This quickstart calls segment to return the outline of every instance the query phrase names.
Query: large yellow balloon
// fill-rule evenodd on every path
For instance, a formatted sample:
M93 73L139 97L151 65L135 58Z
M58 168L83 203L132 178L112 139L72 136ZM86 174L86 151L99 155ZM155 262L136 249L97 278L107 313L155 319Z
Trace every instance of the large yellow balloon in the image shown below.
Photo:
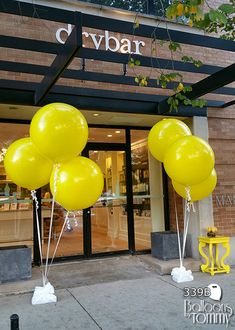
M212 193L216 186L217 181L217 177L215 169L214 168L208 178L200 183L189 187L186 187L183 185L172 180L172 184L176 192L181 196L186 199L188 199L188 196L186 190L187 188L189 189L190 201L195 201L200 200L207 197L208 196Z
M164 157L166 152L171 145L180 138L186 136L191 135L191 132L188 126L183 122L177 119L163 119L154 125L151 129L148 136L148 147L152 155L158 160L162 162L164 161Z
M5 170L10 179L16 184L22 187L26 188L30 190L34 190L45 185L49 182L53 166L53 163L40 154L34 145L30 138L22 138L12 143L7 150L4 160L4 164Z
M30 129L30 135L34 143L42 154L56 163L68 161L78 155L82 151L86 144L88 139L88 126L86 120L80 111L74 107L63 103L52 103L41 108L34 116L31 122Z
M57 173L56 177L56 187L55 184L55 169L51 176L50 184L51 190L54 196L56 201L62 206L69 211L76 210L80 210L91 206L97 201L101 194L103 189L104 181L103 175L98 165L93 161L87 158L79 156L66 163L62 164Z
M198 137L194 136L186 136L176 141L168 150L165 156L164 161L164 166L167 173L169 177L173 180L186 186L190 186L199 183L203 181L209 176L212 171L214 167L214 154L212 149L207 142Z

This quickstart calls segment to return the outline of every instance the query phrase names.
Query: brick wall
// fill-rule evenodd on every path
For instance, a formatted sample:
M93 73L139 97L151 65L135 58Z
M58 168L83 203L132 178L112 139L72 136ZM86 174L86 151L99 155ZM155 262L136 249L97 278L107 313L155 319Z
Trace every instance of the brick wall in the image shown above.
M209 110L209 116L208 120L209 128L209 142L215 152L216 162L215 168L218 176L218 182L215 190L213 194L213 202L214 222L219 231L219 235L235 236L235 105L223 110L219 109L213 109Z

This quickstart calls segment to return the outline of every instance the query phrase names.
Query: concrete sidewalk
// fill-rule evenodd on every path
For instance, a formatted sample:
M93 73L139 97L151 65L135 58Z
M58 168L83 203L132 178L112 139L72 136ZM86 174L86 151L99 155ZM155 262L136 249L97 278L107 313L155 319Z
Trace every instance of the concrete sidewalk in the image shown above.
M10 330L9 316L16 312L20 318L20 330L33 330L70 329L137 330L190 329L226 329L225 325L221 324L211 325L203 324L194 326L192 318L188 319L184 316L184 299L183 295L185 287L205 287L212 283L218 283L223 290L223 297L220 304L228 304L233 310L235 306L235 270L233 269L230 274L222 274L211 277L210 275L199 272L194 273L194 281L181 284L174 283L169 275L159 276L153 266L149 265L142 256L109 258L100 260L84 261L67 264L59 264L52 267L50 271L49 280L55 287L58 300L57 304L51 304L31 306L32 291L36 285L41 285L42 281L39 270L34 267L32 280L0 285L0 330ZM233 314L229 327L235 327L235 318ZM190 297L191 302L200 303L199 298ZM210 298L204 298L207 303L215 304Z

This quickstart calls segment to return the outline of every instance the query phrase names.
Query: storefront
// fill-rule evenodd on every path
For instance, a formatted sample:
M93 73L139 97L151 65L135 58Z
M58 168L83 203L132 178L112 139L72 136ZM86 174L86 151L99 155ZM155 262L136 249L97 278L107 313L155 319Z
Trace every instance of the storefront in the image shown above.
M104 190L100 199L92 208L71 213L57 253L57 257L89 257L99 255L120 253L149 252L151 247L150 234L152 230L163 231L169 228L169 223L165 222L164 211L164 206L167 202L167 198L163 199L163 184L164 178L161 166L150 154L147 147L147 137L149 130L142 127L129 127L111 126L107 127L93 124L89 129L89 141L82 154L96 162L102 170L104 177ZM28 245L32 247L37 244L34 240L33 215L33 208L30 191L15 185L5 174L3 164L1 164L1 184L0 188L1 200L1 229L0 234L1 246L18 245ZM41 217L42 235L44 256L46 256L50 217L51 201L51 195L49 185L41 188L39 192L41 199ZM28 135L29 124L0 123L1 140L8 144L11 141ZM56 205L55 213L52 231L51 255L52 255L64 220L64 210ZM107 117L108 113L92 113L94 120L100 116Z
M185 51L195 53L202 49L200 55L206 64L199 69L175 59L175 68L184 72L185 81L195 84L196 97L206 94L207 108L180 107L178 111L169 112L165 102L171 90L162 90L150 77L148 88L140 86L134 82L135 75L146 74L152 69L160 69L169 65L169 53L166 48L159 48L159 60L153 61L150 48L151 40L150 35L155 28L155 18L143 15L139 15L140 27L133 29L134 13L119 11L85 3L72 1L66 8L57 1L49 7L20 2L10 1L1 8L1 29L0 44L2 48L0 64L1 75L0 84L0 148L7 148L13 140L28 135L30 120L37 109L42 105L53 102L64 102L75 106L83 112L89 124L89 140L83 154L97 162L100 166L104 175L105 184L102 196L92 208L77 212L70 217L57 254L57 258L75 258L114 254L148 252L151 248L150 235L151 231L162 231L174 228L174 211L171 188L161 164L150 155L147 148L147 138L149 129L158 121L167 116L176 116L185 121L192 129L193 133L211 142L217 153L220 138L216 140L214 130L216 123L214 117L222 115L224 122L229 111L225 113L227 104L233 101L234 86L221 87L233 82L224 71L224 58L212 59L215 49L226 57L231 74L234 70L230 57L234 50L232 42L199 35L194 31L189 34L187 28L171 25L174 40L184 43ZM0 229L0 246L22 244L33 246L35 263L39 260L35 225L33 218L34 209L31 198L30 192L16 186L6 177L2 163L0 163L0 192L1 196ZM218 206L215 201L223 182L223 172L225 168L218 163L219 175L219 183L216 195L196 204L196 211L191 222L188 251L189 256L197 257L197 238L208 225L219 224L221 219L217 217ZM48 187L43 187L38 193L41 203L41 226L44 247L47 242L51 200ZM52 246L56 244L63 217L63 212L58 205L54 224ZM130 51L142 64L134 73L128 65L130 58ZM209 74L217 74L217 83L207 89L209 82L202 79ZM165 41L167 33L164 28L158 28L157 38ZM182 201L178 200L179 215L182 219ZM221 232L226 234L227 222L221 225ZM231 123L235 116L231 114L229 118ZM231 209L226 212L232 212L235 205L231 205ZM231 189L233 195L234 184Z

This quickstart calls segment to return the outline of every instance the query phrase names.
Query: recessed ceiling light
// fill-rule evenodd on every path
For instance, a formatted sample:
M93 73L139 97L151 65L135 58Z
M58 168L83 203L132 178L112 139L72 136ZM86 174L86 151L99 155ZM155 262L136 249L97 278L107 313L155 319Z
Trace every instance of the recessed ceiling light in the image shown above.
M96 117L100 115L101 114L95 113L94 112L93 116Z
M95 149L94 153L98 153L97 149L96 151Z
M108 134L107 137L112 137L112 134Z
M120 134L122 132L120 130L116 130L115 133Z

